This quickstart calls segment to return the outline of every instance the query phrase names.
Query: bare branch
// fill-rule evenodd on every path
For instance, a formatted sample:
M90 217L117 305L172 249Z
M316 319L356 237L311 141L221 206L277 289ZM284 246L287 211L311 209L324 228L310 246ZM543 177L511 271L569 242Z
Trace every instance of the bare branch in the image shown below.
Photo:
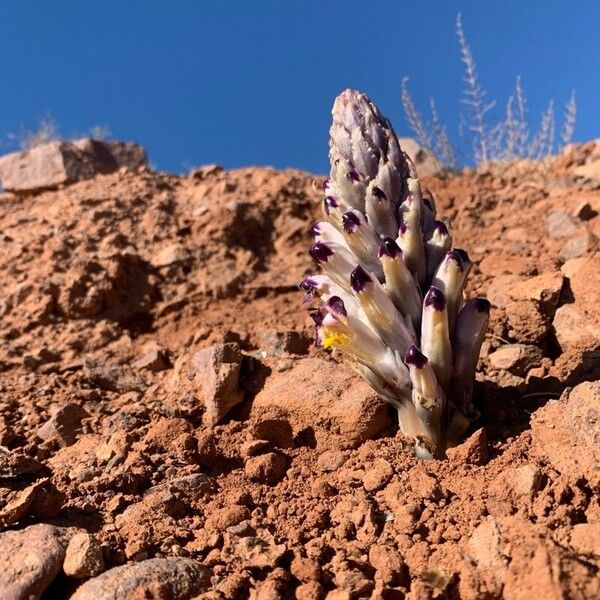
M407 87L408 77L403 77L401 84L401 100L407 121L410 127L416 136L419 143L428 153L435 156L432 137L425 124L420 113L417 109Z
M527 108L526 99L523 88L521 84L521 77L517 76L515 88L515 96L517 112L517 119L519 131L519 136L516 150L517 156L522 157L526 156L529 133L527 122Z
M476 65L475 61L467 41L462 22L461 12L457 14L456 29L461 55L461 59L465 67L464 79L466 86L464 93L463 103L470 107L470 118L471 122L469 129L475 133L475 137L473 141L474 149L474 158L477 163L485 162L490 159L487 133L484 116L494 106L494 102L486 104L485 99L486 93L479 83Z
M529 146L528 157L532 159L537 160L552 154L554 143L555 120L554 117L554 101L551 99L546 110L542 115L540 127L538 131L533 138Z
M561 148L563 148L571 142L576 120L577 108L575 96L575 90L572 90L570 98L565 107L563 127L561 135Z
M452 169L456 169L458 165L458 162L455 151L451 143L445 127L441 124L435 102L432 97L430 100L430 105L432 117L432 127L434 136L436 152L443 162L445 166Z
M556 126L554 101L550 103L542 114L539 129L532 136L528 122L528 108L521 77L517 76L513 94L507 100L504 117L499 120L488 115L497 103L486 100L487 92L480 86L476 63L464 30L461 13L457 13L456 31L464 72L463 79L465 86L461 93L460 103L467 108L459 114L459 136L468 138L472 145L473 161L476 165L491 161L511 162L521 157L538 160L553 154L556 146ZM421 146L433 155L438 157L444 165L452 168L458 163L455 150L451 143L445 127L440 123L438 111L434 101L430 101L431 123L426 123L416 108L408 90L405 77L402 82L402 100L407 119ZM574 90L565 107L564 120L562 125L560 143L562 148L569 143L573 134L577 111Z
M517 154L517 150L519 139L519 123L514 112L514 96L511 95L508 100L507 104L505 121L506 135L505 160L510 161L514 159Z

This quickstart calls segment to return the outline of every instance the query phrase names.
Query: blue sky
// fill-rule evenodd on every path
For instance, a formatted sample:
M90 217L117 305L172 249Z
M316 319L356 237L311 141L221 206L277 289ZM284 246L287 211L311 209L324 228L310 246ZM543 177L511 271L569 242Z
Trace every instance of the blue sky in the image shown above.
M545 0L465 1L437 0L421 3L392 0L273 0L155 1L23 1L0 3L0 138L36 126L42 116L52 114L65 138L83 132L97 124L108 126L116 138L142 142L156 168L177 172L187 171L191 166L216 162L228 167L266 164L325 172L327 168L327 131L332 100L345 87L365 90L392 120L400 136L408 133L400 103L400 80L409 75L411 92L423 109L432 95L436 98L440 114L453 137L457 137L462 70L454 28L456 13L462 11L465 30L478 64L482 84L503 107L519 73L522 77L534 128L550 97L554 98L560 115L573 87L577 91L578 115L574 138L581 141L600 136L600 2Z

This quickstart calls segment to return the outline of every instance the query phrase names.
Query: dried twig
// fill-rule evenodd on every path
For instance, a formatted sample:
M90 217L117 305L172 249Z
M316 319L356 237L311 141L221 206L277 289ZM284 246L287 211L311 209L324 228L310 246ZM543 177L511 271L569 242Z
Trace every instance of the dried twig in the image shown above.
M570 98L565 107L563 127L561 135L561 148L563 148L571 142L576 120L577 108L575 96L575 90L572 90Z
M554 101L551 99L546 110L542 115L540 127L538 131L534 136L529 146L528 154L531 159L535 160L539 160L544 157L549 156L552 152L554 144L555 119L554 118Z
M442 161L447 168L454 169L458 168L458 162L455 151L451 143L445 127L441 123L434 98L430 98L430 104L432 119L432 125L435 147L437 155L440 156Z
M36 130L28 130L23 132L21 136L20 145L23 150L29 150L52 141L58 139L59 135L58 125L51 115L49 114L41 119Z
M555 150L555 123L554 104L552 100L542 115L540 126L534 137L530 137L527 103L520 76L516 77L515 91L507 100L505 117L491 127L488 114L495 105L495 101L486 102L486 92L480 84L476 64L463 27L461 13L456 18L456 29L462 61L465 68L464 81L466 85L461 101L467 108L466 114L459 113L459 135L464 136L468 130L472 133L473 158L476 165L488 162L510 163L518 159L540 160L553 154ZM423 120L407 88L407 78L402 79L402 101L408 122L422 147L441 163L450 168L456 168L458 161L445 127L441 124L435 102L430 100L432 119L430 128ZM570 143L574 129L577 109L574 90L566 106L561 136L561 148Z
M403 77L401 84L401 99L407 122L417 138L418 142L423 148L427 152L434 155L433 141L430 133L421 115L417 109L407 86L408 77Z
M516 148L516 155L521 158L525 157L528 142L529 134L527 123L527 107L526 100L523 88L521 84L521 77L517 75L515 88L516 114L519 132L518 141Z
M456 21L456 31L459 43L462 61L465 66L465 74L464 79L466 87L462 101L468 108L470 113L469 128L475 135L473 142L474 158L477 163L485 162L490 159L488 134L485 123L485 115L495 106L495 101L485 103L486 91L480 86L475 61L469 46L463 29L461 13L458 13Z

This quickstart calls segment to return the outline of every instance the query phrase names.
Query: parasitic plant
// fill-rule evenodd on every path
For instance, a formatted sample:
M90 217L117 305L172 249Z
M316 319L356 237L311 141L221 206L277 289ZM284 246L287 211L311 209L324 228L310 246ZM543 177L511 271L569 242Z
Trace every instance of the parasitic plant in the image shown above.
M300 283L307 301L319 300L309 312L316 324L316 344L324 348L339 350L380 395L397 408L401 432L414 439L416 455L422 458L443 458L447 447L459 442L474 416L472 393L476 365L489 318L489 303L483 299L464 300L463 292L471 263L465 250L453 249L448 223L438 219L434 200L430 192L421 186L413 163L402 150L392 126L365 94L347 89L335 100L330 135L331 176L324 182L323 219L311 228L315 240L309 252L323 273L308 277Z

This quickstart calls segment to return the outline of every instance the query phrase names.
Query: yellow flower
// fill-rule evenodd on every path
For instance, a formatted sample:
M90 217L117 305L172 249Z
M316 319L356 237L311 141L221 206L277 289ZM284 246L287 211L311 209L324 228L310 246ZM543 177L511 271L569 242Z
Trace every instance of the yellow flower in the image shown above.
M322 344L325 349L332 347L341 347L345 345L349 342L349 335L345 333L337 331L334 331L324 326L323 331L323 339Z

